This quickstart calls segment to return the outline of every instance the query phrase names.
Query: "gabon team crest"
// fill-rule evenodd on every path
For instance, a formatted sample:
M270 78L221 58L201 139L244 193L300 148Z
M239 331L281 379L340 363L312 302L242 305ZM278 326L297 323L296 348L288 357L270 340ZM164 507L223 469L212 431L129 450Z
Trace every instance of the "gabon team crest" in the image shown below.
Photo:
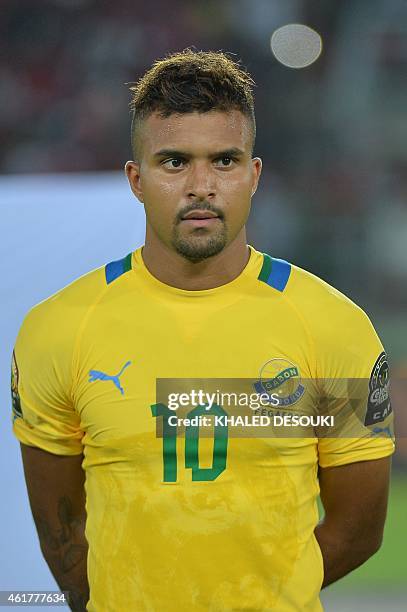
M279 403L279 407L286 408L290 407L300 400L306 390L301 379L299 367L287 360L280 358L274 358L265 363L260 370L260 379L253 385L255 390L259 393L263 393L274 394L278 396Z
M11 386L12 408L14 416L13 420L18 417L22 418L23 416L18 388L19 378L19 373L16 359L14 349L12 354L11 373Z

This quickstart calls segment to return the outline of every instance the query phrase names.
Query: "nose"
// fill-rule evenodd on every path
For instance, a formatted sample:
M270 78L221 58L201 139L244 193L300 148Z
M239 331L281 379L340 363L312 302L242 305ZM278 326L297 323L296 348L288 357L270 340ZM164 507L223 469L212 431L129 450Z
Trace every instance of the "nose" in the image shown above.
M213 199L216 194L216 181L214 173L211 167L204 164L196 164L189 174L186 189L188 198L205 199Z

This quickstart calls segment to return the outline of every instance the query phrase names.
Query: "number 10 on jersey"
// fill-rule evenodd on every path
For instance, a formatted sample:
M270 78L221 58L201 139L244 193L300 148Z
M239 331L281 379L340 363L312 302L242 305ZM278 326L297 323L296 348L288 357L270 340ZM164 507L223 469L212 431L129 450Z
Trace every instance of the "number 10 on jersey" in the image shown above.
M199 425L194 426L190 425L185 426L185 467L192 470L192 481L213 481L226 469L228 437L228 425L215 424L212 463L210 468L199 468ZM169 424L169 417L175 414L164 404L159 403L151 406L153 417L162 417L163 453L163 482L177 482L177 454L176 450L177 440L177 427ZM187 413L186 418L191 419L196 416L207 415L228 416L221 406L213 405L208 411L205 406L198 406Z

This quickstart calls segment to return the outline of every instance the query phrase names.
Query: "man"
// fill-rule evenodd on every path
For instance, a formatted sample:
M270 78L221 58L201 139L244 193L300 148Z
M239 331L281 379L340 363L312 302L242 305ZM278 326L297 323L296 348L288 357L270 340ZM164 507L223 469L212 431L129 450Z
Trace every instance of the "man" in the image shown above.
M250 76L223 53L185 51L156 62L132 89L132 142L135 161L126 162L126 173L133 193L145 207L147 222L145 246L82 277L30 310L24 321L14 348L14 432L20 441L29 496L42 550L60 588L70 591L72 609L102 612L262 610L284 612L321 610L319 590L348 573L379 549L384 525L393 439L379 432L392 432L386 382L387 364L383 348L367 316L341 293L306 271L247 246L245 225L261 173L261 159L252 157L256 132ZM170 429L170 407L158 398L158 379L165 379L169 390L176 391L177 381L251 380L255 389L275 389L279 414L292 414L306 401L313 407L331 395L335 414L345 414L352 402L356 412L362 408L362 433L333 436L234 435L224 425L216 426L212 437L192 425L192 416L227 414L223 405L204 403L188 408L191 424ZM357 404L337 388L350 379L366 381ZM318 525L317 497L320 487L325 519Z

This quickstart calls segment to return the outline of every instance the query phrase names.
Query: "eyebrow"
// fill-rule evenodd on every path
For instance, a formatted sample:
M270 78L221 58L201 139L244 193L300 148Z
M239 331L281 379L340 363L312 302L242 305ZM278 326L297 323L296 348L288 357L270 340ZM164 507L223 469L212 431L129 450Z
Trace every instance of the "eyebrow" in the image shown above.
M245 152L240 149L236 147L232 147L227 149L209 154L209 158L230 157L241 157L245 155ZM192 156L187 152L173 149L162 149L153 154L153 158L173 157L177 157L188 158Z

